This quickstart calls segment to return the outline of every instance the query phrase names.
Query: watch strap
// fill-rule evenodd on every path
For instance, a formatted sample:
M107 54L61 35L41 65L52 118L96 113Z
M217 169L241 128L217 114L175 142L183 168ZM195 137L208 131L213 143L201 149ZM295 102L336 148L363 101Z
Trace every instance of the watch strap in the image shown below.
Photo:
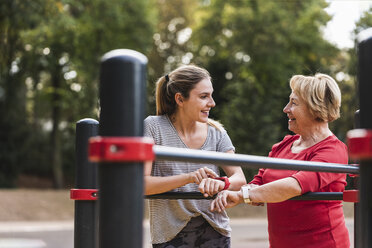
M249 187L247 186L243 186L242 185L241 190L243 196L244 202L248 204L252 203L251 199L250 198L249 191Z
M228 189L231 183L230 182L228 178L229 177L214 177L216 178L212 178L217 180L224 181L225 183L225 185L223 189L224 190Z

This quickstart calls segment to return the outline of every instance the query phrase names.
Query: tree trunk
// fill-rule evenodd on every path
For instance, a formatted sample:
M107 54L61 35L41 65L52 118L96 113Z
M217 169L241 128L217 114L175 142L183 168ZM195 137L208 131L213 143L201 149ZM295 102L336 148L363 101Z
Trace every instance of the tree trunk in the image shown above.
M51 159L52 163L53 179L54 187L60 190L63 186L63 171L62 167L61 148L61 140L59 126L61 118L61 111L60 100L61 96L60 93L61 81L59 75L60 71L56 70L52 77L53 92L52 95L52 121L51 144L51 154L52 158Z

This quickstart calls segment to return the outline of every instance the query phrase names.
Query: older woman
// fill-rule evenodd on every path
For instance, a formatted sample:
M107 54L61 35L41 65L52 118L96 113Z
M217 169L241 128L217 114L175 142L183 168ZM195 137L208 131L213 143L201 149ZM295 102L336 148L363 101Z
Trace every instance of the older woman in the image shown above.
M279 248L298 247L320 247L333 248L350 247L349 237L345 224L341 201L286 201L291 198L309 192L338 192L343 191L346 184L346 174L340 174L289 170L261 169L250 183L242 187L240 191L222 191L211 205L211 210L220 211L244 202L256 205L267 203L269 242L271 247ZM338 118L341 101L341 95L338 85L330 76L323 74L318 74L314 76L308 76L296 75L291 78L290 85L292 92L289 98L289 102L283 110L288 118L288 128L296 135L288 135L280 142L274 145L268 156L278 158L348 164L347 147L330 131L328 123Z

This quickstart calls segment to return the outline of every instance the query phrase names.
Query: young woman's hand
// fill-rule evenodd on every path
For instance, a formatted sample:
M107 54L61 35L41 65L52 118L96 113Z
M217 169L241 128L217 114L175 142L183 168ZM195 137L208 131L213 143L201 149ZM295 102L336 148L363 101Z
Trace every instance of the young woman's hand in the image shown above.
M224 190L219 193L218 194L216 198L212 201L210 208L211 211L216 211L220 212L227 208L230 208L244 202L243 197L241 193L241 191L234 191Z
M211 169L207 167L203 167L195 171L188 173L189 177L189 183L193 183L200 184L204 178L205 179L206 179L210 177L218 177L218 175Z
M223 190L225 186L225 182L220 180L218 180L211 178L204 178L199 185L199 190L204 196L205 197L212 196Z

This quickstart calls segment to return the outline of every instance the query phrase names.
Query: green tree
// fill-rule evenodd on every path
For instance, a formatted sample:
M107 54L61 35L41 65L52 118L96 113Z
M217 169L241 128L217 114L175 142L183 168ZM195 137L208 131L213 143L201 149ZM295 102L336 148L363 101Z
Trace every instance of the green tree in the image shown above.
M22 100L24 111L24 126L32 126L39 137L34 140L34 144L43 144L43 152L37 152L34 146L32 154L38 161L30 161L22 163L30 171L38 171L37 163L43 161L47 163L47 169L53 176L55 187L60 188L63 184L63 172L66 166L73 167L74 129L75 122L81 118L90 117L97 118L98 108L98 100L97 93L99 65L101 56L111 50L121 48L133 49L145 53L150 49L152 29L152 11L148 2L144 0L139 1L119 0L109 2L101 0L90 1L58 0L39 0L25 4L24 1L10 1L6 7L1 4L1 10L12 18L9 23L24 20L19 29L11 29L15 33L20 45L14 49L14 56L9 60L8 69L15 65L19 68L17 82L23 90L23 95L17 99L9 94L9 90L5 91L4 98L9 98L13 101ZM39 22L26 23L33 16ZM9 80L5 78L0 86L10 84ZM4 46L4 54L8 54L10 48ZM10 108L9 113L14 113L15 108ZM1 39L1 46L8 44ZM4 153L15 148L8 147ZM9 140L5 142L9 147ZM10 24L6 28L10 30ZM32 133L28 129L27 134Z
M33 146L33 131L32 127L28 125L26 95L27 91L25 83L26 74L22 58L26 52L27 47L21 36L22 32L33 29L41 23L44 17L48 15L47 10L48 0L23 1L15 0L5 0L0 3L0 116L0 187L12 187L17 176L24 166L32 157L31 155Z
M152 3L154 9L156 10L154 19L156 23L154 33L152 36L152 48L148 55L149 61L149 82L148 93L149 97L148 112L151 114L155 114L155 102L154 93L155 83L157 79L182 64L188 64L192 59L192 53L190 48L192 45L190 38L192 34L192 29L195 24L194 14L199 5L197 0L153 0Z
M345 138L347 131L354 128L353 123L354 125L355 112L359 107L358 96L357 73L357 62L358 58L357 49L358 44L357 37L360 32L371 27L372 27L372 7L363 13L360 18L356 23L356 26L351 35L354 37L354 47L350 49L346 49L340 53L341 55L338 60L337 66L335 66L335 71L336 77L340 83L340 87L343 94L342 95L341 118L334 127L334 128L341 137Z
M313 74L319 71L329 73L333 57L337 55L338 50L327 41L323 39L321 30L331 18L324 10L327 5L326 1L230 1L215 0L199 12L201 21L192 38L198 48L194 55L196 61L206 66L213 76L215 92L214 96L217 103L216 110L213 110L214 117L221 120L226 127L239 153L267 155L272 145L280 140L287 132L287 119L282 110L287 102L290 91L288 83L291 76L295 74Z

